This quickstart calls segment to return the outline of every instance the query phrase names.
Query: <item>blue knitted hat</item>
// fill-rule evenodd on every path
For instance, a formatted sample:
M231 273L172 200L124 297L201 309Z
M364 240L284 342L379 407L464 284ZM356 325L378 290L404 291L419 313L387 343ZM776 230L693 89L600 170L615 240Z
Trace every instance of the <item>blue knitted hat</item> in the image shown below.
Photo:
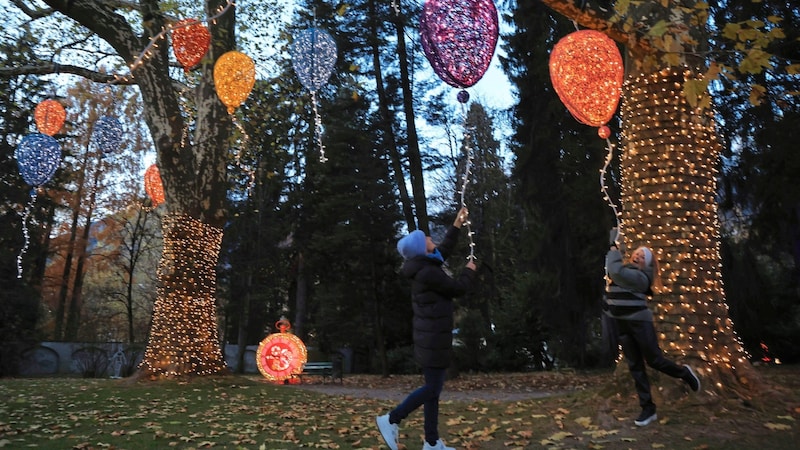
M405 260L426 254L426 247L427 247L425 234L420 230L415 230L410 233L398 241L397 246L398 251Z

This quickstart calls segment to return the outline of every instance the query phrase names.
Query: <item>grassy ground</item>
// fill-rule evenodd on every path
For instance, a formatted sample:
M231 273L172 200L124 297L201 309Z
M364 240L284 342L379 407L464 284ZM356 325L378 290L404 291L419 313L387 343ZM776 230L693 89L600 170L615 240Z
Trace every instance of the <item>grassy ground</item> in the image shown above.
M0 379L0 448L81 449L151 449L155 448L284 449L309 448L355 449L385 449L374 425L374 416L387 411L396 403L386 393L406 392L419 384L420 377L397 377L345 376L345 387L358 390L343 396L334 386L285 386L268 383L263 378L235 376L184 382L132 382L128 380L47 378L31 379ZM633 392L608 393L608 373L557 373L466 375L448 382L446 389L453 394L440 407L440 431L445 442L460 449L760 449L798 449L800 404L800 367L769 367L757 369L775 388L775 394L753 402L710 398L709 394L687 395L659 404L659 422L640 429L631 423L638 410ZM421 448L422 411L410 416L401 426L401 442L409 449ZM551 393L545 398L530 398L542 392Z

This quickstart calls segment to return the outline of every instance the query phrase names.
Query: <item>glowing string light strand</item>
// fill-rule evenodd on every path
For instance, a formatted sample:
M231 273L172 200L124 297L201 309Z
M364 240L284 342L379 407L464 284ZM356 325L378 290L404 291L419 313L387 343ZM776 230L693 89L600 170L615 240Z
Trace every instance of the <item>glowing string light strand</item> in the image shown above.
M607 203L611 208L614 214L615 219L618 232L616 242L620 242L622 235L622 229L620 221L620 215L618 208L609 195L605 181L607 171L613 157L613 145L610 140L611 139L606 138L607 148L608 151L602 168L600 171L600 182L601 190Z
M460 200L462 209L466 207L466 199L465 201L467 187L470 180L471 169L473 160L473 155L471 141L472 136L471 127L467 126L465 130L465 150L466 156L464 173L462 176L462 185L460 191ZM474 253L475 244L473 237L474 233L471 229L471 222L468 218L464 223L466 225L469 244L470 253L466 258L471 261L477 259ZM462 120L466 124L466 112L465 108L466 100L461 102ZM465 97L468 101L468 96L462 96L461 93L467 92L462 90L459 94L459 101Z
M17 278L21 280L23 273L23 256L29 248L30 236L27 224L30 213L34 206L37 196L36 190L32 188L29 201L23 213L22 222L24 241L24 245L17 257L17 267L18 271Z

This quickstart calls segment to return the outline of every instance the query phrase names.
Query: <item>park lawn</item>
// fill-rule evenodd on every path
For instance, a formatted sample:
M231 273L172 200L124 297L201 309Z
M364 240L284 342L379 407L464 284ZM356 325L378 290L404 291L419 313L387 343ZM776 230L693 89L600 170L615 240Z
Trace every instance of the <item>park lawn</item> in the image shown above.
M0 379L0 448L77 449L146 449L163 448L270 449L325 448L342 449L385 449L374 425L374 416L393 407L394 401L319 393L296 386L275 385L253 375L196 379L192 381L133 382L126 380L61 378ZM795 449L800 435L800 367L765 367L758 370L781 390L777 400L747 404L737 400L708 401L708 396L688 396L659 405L659 422L640 429L631 423L638 410L632 392L608 396L602 388L607 373L583 375L580 382L571 383L569 377L579 377L572 372L523 375L533 383L548 378L542 385L579 386L543 398L512 401L486 400L447 400L440 407L440 433L448 444L460 449L719 449ZM410 416L401 426L401 442L411 449L421 448L422 411ZM461 377L448 383L446 389L466 390L479 388L486 379L495 384L512 375L492 374Z

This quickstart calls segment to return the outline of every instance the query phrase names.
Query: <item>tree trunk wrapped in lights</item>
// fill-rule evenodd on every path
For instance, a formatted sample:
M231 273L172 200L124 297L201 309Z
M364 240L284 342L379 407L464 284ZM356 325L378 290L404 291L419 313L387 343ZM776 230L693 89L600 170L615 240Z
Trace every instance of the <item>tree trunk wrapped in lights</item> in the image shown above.
M215 303L216 279L216 266L223 235L222 230L184 215L170 214L163 217L163 253L158 269L158 296L154 305L153 320L148 343L140 369L150 376L159 377L172 377L186 374L205 375L220 373L226 370L219 339Z
M704 380L713 381L717 388L738 383L747 384L755 381L743 348L736 336L728 313L722 281L718 214L716 200L719 151L720 145L716 138L713 114L709 110L690 106L683 94L685 81L699 78L695 71L684 68L667 68L656 72L629 77L625 84L621 112L623 128L621 202L621 221L625 245L631 250L643 244L651 248L657 253L663 287L656 292L655 323L662 348L672 359L693 365Z

